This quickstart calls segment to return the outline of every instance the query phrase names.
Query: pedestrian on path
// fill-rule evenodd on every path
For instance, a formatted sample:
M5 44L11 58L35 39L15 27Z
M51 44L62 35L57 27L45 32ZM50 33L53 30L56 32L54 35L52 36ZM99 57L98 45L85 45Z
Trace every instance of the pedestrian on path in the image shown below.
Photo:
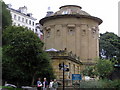
M47 82L46 78L44 78L43 86L43 90L47 90L48 86L48 80Z
M53 80L51 80L49 84L49 86L50 90L53 90Z
M58 84L56 80L57 79L54 79L53 86L53 90L57 90L58 86Z
M37 90L41 90L42 84L40 80L40 78L38 78L37 85Z

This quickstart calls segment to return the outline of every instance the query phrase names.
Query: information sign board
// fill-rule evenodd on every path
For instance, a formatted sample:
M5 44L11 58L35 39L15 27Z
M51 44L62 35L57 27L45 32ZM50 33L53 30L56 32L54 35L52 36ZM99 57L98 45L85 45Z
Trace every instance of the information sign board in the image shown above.
M72 80L82 80L81 74L72 74Z

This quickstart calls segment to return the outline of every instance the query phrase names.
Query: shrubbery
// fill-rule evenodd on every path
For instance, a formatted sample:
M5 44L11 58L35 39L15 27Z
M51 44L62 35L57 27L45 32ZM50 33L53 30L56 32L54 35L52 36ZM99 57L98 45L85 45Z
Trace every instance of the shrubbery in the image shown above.
M89 66L87 67L82 71L81 72L84 76L97 77L104 79L109 77L109 76L114 70L114 65L117 61L116 60L102 59L98 59L95 65L93 66Z
M92 81L81 81L80 84L80 88L112 88L115 89L113 88L118 89L119 88L120 90L120 80L115 80L113 81L105 79L104 80Z

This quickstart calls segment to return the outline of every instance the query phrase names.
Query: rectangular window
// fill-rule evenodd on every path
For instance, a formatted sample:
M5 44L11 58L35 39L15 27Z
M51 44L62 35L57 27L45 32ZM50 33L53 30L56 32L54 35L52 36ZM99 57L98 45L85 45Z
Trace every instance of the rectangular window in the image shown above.
M33 25L34 27L34 23L33 21Z
M31 20L29 20L29 24L31 25Z
M79 73L79 66L77 66L77 70L78 72L76 73Z
M37 32L37 29L34 30Z
M28 19L26 19L26 23L28 23Z
M14 19L16 20L16 15L14 15Z
M29 28L30 30L32 29L30 28Z
M22 22L24 22L24 18L22 18Z
M20 16L18 16L18 21L20 21Z
M75 75L75 64L73 64L73 71Z
M20 24L17 25L20 26Z
M13 24L14 25L16 25L15 21Z
M69 80L71 77L71 63L69 63Z
M69 62L69 71L71 71L71 64Z

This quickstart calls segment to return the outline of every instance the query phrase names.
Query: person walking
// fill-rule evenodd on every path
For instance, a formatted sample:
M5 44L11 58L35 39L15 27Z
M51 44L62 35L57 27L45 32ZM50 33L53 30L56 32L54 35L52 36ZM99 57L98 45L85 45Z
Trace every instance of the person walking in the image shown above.
M47 90L48 86L48 83L45 77L44 79L43 86L43 90Z
M58 86L58 84L56 80L57 79L54 79L53 86L53 90L57 90Z
M40 78L38 78L37 85L37 90L41 90L42 84L40 80Z
M51 80L49 84L49 86L50 90L53 90L53 80Z

